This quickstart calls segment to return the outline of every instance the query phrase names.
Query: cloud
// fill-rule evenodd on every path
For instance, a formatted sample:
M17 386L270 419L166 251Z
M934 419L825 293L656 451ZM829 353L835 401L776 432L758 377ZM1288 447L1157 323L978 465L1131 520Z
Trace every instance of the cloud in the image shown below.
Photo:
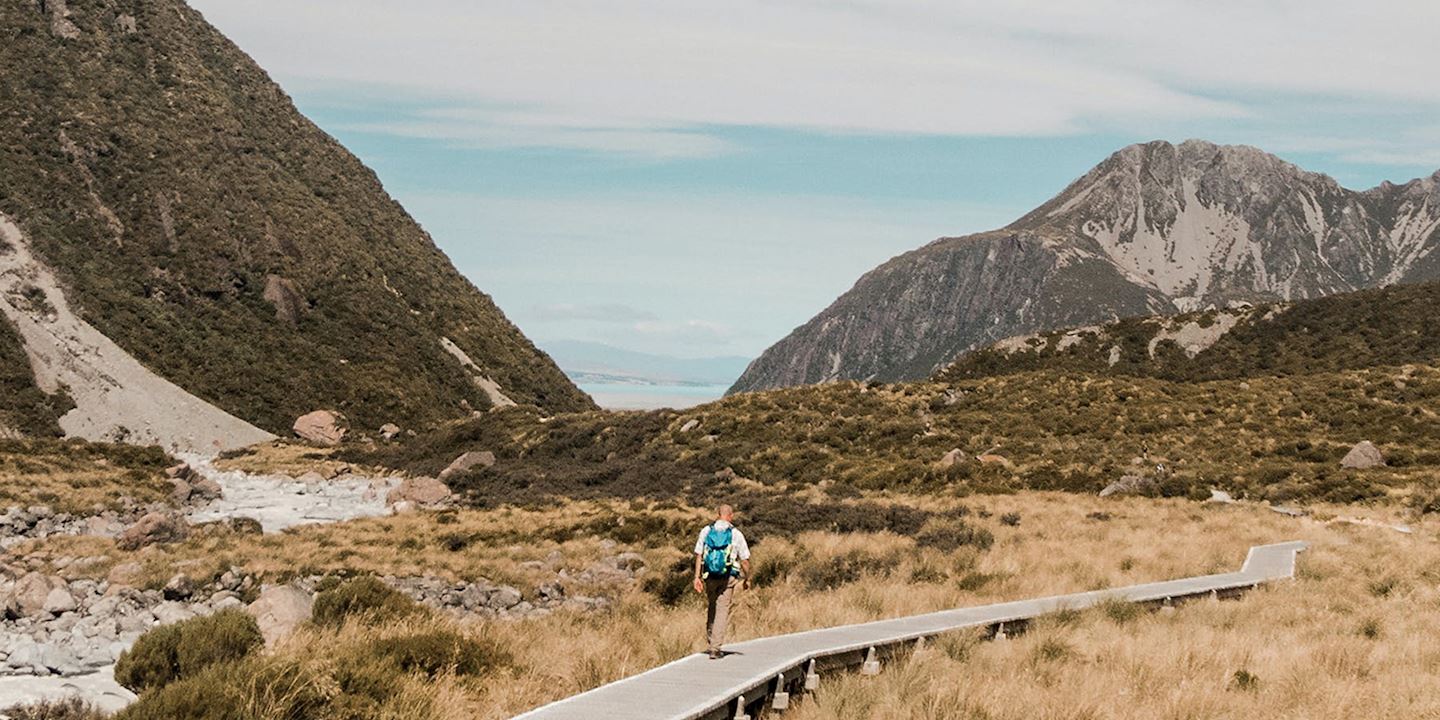
M1152 39L1129 31L1070 33L1071 13L1033 11L1032 15L1064 18L1048 24L983 3L955 6L916 0L891 4L768 3L752 0L713 4L651 0L608 3L550 0L524 2L317 0L309 2L196 0L195 4L283 81L385 88L472 116L445 118L440 110L371 126L375 130L500 146L543 146L686 157L724 152L727 148L695 127L756 126L843 133L1021 136L1070 134L1099 125L1132 124L1155 118L1240 117L1248 111L1205 87L1185 88L1170 80L1189 77L1188 65L1164 73L1162 57L1115 57L1109 45L1121 41L1154 50ZM1182 35L1191 12L1180 7L1174 32ZM1101 3L1118 21L1135 12ZM1196 57L1193 66L1218 60Z
M565 303L532 306L530 314L535 319L550 322L559 322L574 321L627 324L653 322L659 319L654 313L623 304L613 303L590 304L582 305Z
M647 321L634 323L633 329L637 334L678 342L721 342L728 341L736 335L736 331L727 324L703 320L692 319L679 322Z

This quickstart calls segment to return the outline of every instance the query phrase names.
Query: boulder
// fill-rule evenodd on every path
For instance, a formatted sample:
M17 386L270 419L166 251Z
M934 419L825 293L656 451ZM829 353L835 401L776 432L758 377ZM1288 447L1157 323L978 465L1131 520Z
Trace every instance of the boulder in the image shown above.
M393 423L386 423L379 428L379 433L382 438L386 440L391 440L400 434L401 428Z
M152 611L158 625L167 625L185 621L195 617L197 613L184 603L176 601L165 601L154 607Z
M1006 458L1002 456L993 454L986 454L978 456L977 460L983 465L996 465L1011 469L1014 465Z
M1134 495L1143 494L1154 488L1156 482L1151 478L1135 475L1125 475L1102 490L1099 495L1101 497Z
M162 593L164 598L171 601L187 599L193 595L195 591L195 584L192 579L183 572L172 577L163 588Z
M169 467L164 471L167 478L185 480L190 480L195 474L195 472L188 463L183 462L176 465Z
M1386 461L1382 452L1371 441L1363 441L1353 447L1342 460L1341 464L1343 468L1362 470L1386 466Z
M632 552L627 552L616 556L613 561L614 566L618 569L630 573L634 573L646 568L646 562L640 554Z
M1211 496L1206 502L1218 504L1235 504L1236 500L1228 492L1217 489L1211 489Z
M697 419L691 419L682 425L679 432L687 433L695 429L700 425L700 421Z
M58 615L68 612L72 612L78 609L78 605L74 597L63 582L62 582L52 588L47 595L43 605L43 612L53 615Z
M495 464L496 458L493 452L487 451L470 451L459 456L440 472L439 477L442 481L455 474L465 472L476 467L490 467Z
M272 586L262 591L257 599L247 607L247 611L254 617L267 644L271 644L311 618L313 603L311 596L293 585Z
M197 476L191 480L191 500L209 501L218 499L222 497L223 491L219 483L211 479Z
M143 579L144 571L143 565L138 562L125 562L113 566L109 572L106 579L112 588L124 588L135 587Z
M486 605L495 610L504 610L514 607L521 602L523 596L518 589L508 586L502 586L492 593L491 593Z
M326 410L318 410L299 417L295 422L292 427L297 436L308 441L322 445L330 446L339 445L347 431L344 425L344 417L335 412Z
M135 550L148 545L183 541L189 535L189 527L183 517L157 512L152 512L140 518L136 523L119 534L116 539L116 546L122 550Z
M944 454L939 461L939 467L944 468L949 468L966 461L968 457L963 451L957 448L949 451Z
M29 618L38 617L47 612L47 608L52 590L64 588L65 584L62 579L48 577L37 572L31 572L20 578L10 590L10 600L14 609L20 616Z
M426 477L406 478L402 483L387 494L386 502L390 505L397 505L408 502L416 506L430 506L442 503L450 498L451 491L445 484L435 479Z

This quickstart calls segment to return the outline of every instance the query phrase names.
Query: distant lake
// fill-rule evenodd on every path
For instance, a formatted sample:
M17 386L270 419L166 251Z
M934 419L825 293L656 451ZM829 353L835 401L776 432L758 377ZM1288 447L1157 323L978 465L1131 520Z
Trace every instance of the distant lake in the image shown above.
M723 385L664 385L583 383L578 386L592 396L602 408L617 410L638 410L662 408L683 409L715 400L723 396L729 386Z

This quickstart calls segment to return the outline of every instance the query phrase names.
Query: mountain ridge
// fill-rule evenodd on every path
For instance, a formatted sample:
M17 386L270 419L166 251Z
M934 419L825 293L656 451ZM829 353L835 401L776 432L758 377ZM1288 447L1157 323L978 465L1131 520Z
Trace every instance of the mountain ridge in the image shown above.
M1190 140L1177 145L1162 141L1128 146L1111 155L1046 202L1001 229L957 237L943 237L887 261L866 274L820 314L765 351L730 389L730 393L844 379L893 381L926 377L962 353L1013 336L1132 317L1323 296L1383 285L1440 278L1440 174L1358 192L1255 148Z

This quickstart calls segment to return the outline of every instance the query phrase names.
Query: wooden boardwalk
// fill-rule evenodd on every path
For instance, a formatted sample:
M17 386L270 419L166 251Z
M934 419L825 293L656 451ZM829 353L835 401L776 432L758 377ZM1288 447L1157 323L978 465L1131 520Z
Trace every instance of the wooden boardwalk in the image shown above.
M819 673L858 666L866 673L877 672L882 658L940 633L969 628L985 628L1003 634L1006 625L1022 625L1028 620L1060 610L1086 608L1111 599L1158 605L1203 596L1231 597L1264 583L1293 577L1297 553L1307 546L1302 541L1252 547L1240 571L1111 589L966 608L762 638L726 646L727 656L717 661L699 653L522 714L516 720L594 720L604 718L639 720L686 720L704 718L746 718L765 707L785 708L791 693L817 687Z

